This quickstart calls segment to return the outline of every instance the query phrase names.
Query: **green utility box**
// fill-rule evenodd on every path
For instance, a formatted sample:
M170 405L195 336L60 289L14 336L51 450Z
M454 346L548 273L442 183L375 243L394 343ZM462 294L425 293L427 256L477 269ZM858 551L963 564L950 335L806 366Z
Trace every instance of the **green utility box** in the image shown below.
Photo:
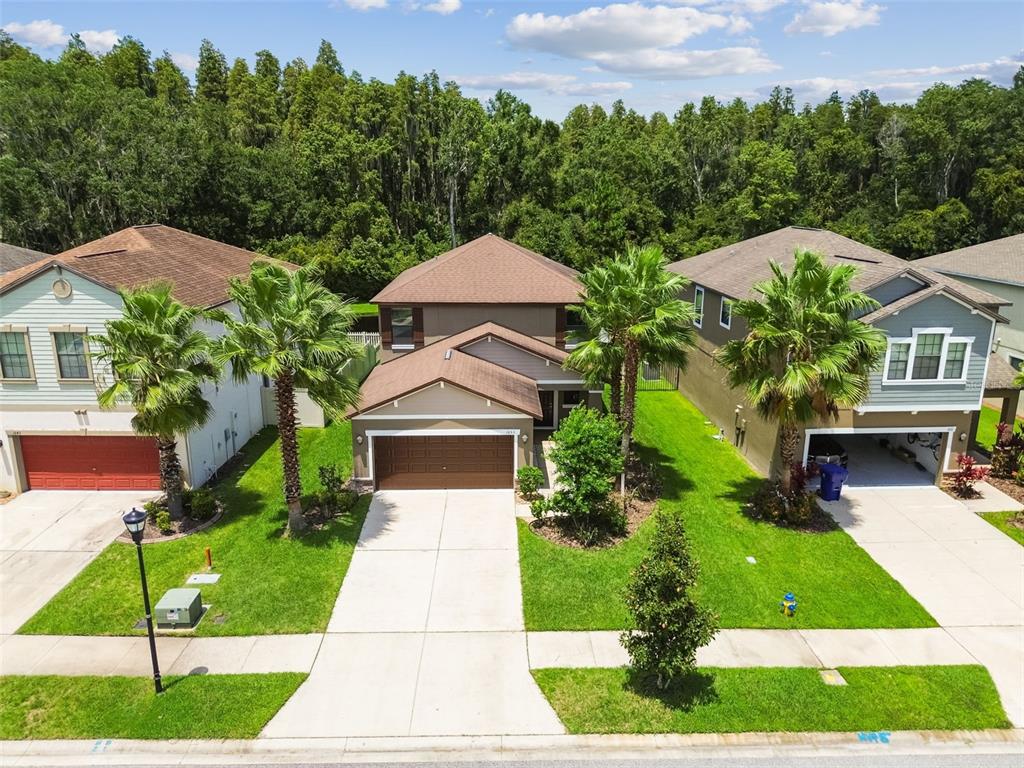
M155 610L155 620L159 628L166 628L193 627L198 621L202 612L201 596L200 590L192 588L175 588L167 591L156 605Z

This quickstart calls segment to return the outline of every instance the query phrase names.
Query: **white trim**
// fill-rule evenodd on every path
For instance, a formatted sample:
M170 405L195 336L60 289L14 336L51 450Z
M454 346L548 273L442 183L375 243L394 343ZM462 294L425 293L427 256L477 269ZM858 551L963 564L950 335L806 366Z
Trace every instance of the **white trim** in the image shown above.
M699 329L702 327L706 298L705 287L695 284L694 289L694 299L693 303L695 314L694 326ZM701 298L701 304L699 313L697 313L697 305L696 298L699 291Z
M435 414L423 415L419 414L407 415L377 415L372 412L353 416L349 421L378 420L456 420L479 419L533 419L531 415L525 413L509 414L502 413L496 414Z
M966 384L975 337L952 336L954 329L950 327L926 327L912 329L912 337L889 337L882 371L881 384L887 386L908 386ZM933 379L915 379L911 378L916 357L918 340L921 335L939 335L943 336L939 356L938 377ZM956 343L966 344L964 362L960 378L944 378L949 345ZM908 357L904 379L889 378L892 347L898 344L909 345Z
M368 461L369 477L360 479L367 479L375 482L374 468L374 438L379 436L396 437L437 436L484 436L488 435L501 436L508 436L512 437L513 479L518 469L518 445L522 431L518 429L475 429L461 428L459 429L416 429L394 430L366 430L364 434L368 442Z
M721 295L719 322L720 326L727 329L731 329L732 310L733 300L726 297L727 296ZM728 322L722 322L722 314L727 306L729 310L728 317Z
M853 409L858 414L877 412L903 412L915 414L923 412L950 412L954 411L967 412L972 412L980 409L971 405L961 403L957 404L942 404L930 405L915 409L906 405L859 406Z
M416 348L414 344L408 344L410 345L402 344L400 345L396 344L392 344L391 349L393 351L406 351L413 350Z
M806 467L809 450L809 444L811 434L904 434L928 432L939 433L946 433L950 435L950 439L946 441L946 447L944 459L939 469L941 474L946 472L949 465L949 459L953 442L952 438L957 428L953 426L937 427L923 426L905 427L880 428L864 427L850 428L846 427L838 428L811 428L805 429L805 438L802 459L802 464Z
M993 319L991 326L990 339L987 352L985 356L985 361L979 394L979 398L976 410L980 410L983 404L985 387L987 379L987 374L991 357L993 353L993 346L995 339L996 322Z
M585 384L585 381L581 379L575 380L535 380L535 383L539 385L556 385Z

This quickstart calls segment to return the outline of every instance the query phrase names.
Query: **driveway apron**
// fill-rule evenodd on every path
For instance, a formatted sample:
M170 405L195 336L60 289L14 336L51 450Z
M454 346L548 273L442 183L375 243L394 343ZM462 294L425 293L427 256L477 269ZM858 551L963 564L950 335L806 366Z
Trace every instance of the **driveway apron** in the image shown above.
M523 619L513 495L511 491L459 491L393 491L376 493L310 677L263 731L267 737L427 736L454 735L551 734L565 731L530 675Z

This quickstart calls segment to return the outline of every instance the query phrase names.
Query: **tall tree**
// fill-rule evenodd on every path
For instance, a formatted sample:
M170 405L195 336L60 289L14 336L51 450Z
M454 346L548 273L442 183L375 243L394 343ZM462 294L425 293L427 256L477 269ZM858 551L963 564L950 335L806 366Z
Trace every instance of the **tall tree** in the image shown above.
M132 427L137 434L155 437L159 451L161 484L172 519L181 518L183 479L177 448L177 439L207 423L212 409L202 392L203 383L218 381L219 371L212 361L210 337L197 325L208 317L201 309L184 306L173 298L169 285L156 285L144 288L120 290L122 317L106 322L105 333L90 337L97 359L110 366L113 383L98 395L100 407L108 409L126 403L133 407Z
M196 71L196 98L219 102L226 103L228 95L227 87L228 69L225 57L209 40L205 39L200 44L198 63Z
M761 416L780 425L779 447L781 480L784 490L789 493L800 428L814 418L837 418L840 408L853 408L868 395L868 373L880 363L886 344L883 332L853 317L879 306L875 299L850 287L858 269L851 265L828 265L820 254L798 249L791 272L786 272L778 263L771 263L773 278L754 286L759 298L737 301L733 306L733 316L745 319L749 330L743 338L731 340L719 349L718 360L726 367L729 385L744 389L747 398Z
M229 296L238 306L240 320L226 314L220 317L227 330L215 351L215 359L222 364L230 364L235 380L245 381L254 375L265 376L274 382L284 484L284 496L288 509L288 528L294 534L301 534L307 528L302 512L295 388L307 388L310 397L332 418L342 418L347 407L358 402L359 384L346 370L346 365L359 354L359 348L347 336L355 317L351 308L310 276L306 270L293 271L277 263L256 261L247 280L232 279Z

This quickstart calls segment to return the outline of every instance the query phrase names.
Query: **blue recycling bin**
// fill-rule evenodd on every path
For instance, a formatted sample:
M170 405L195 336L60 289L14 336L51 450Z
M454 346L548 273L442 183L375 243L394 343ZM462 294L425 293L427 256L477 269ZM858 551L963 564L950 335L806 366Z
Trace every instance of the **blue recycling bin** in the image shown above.
M820 466L821 479L819 493L822 499L828 501L835 501L840 498L842 486L848 476L848 470L840 465L836 464L827 463Z

